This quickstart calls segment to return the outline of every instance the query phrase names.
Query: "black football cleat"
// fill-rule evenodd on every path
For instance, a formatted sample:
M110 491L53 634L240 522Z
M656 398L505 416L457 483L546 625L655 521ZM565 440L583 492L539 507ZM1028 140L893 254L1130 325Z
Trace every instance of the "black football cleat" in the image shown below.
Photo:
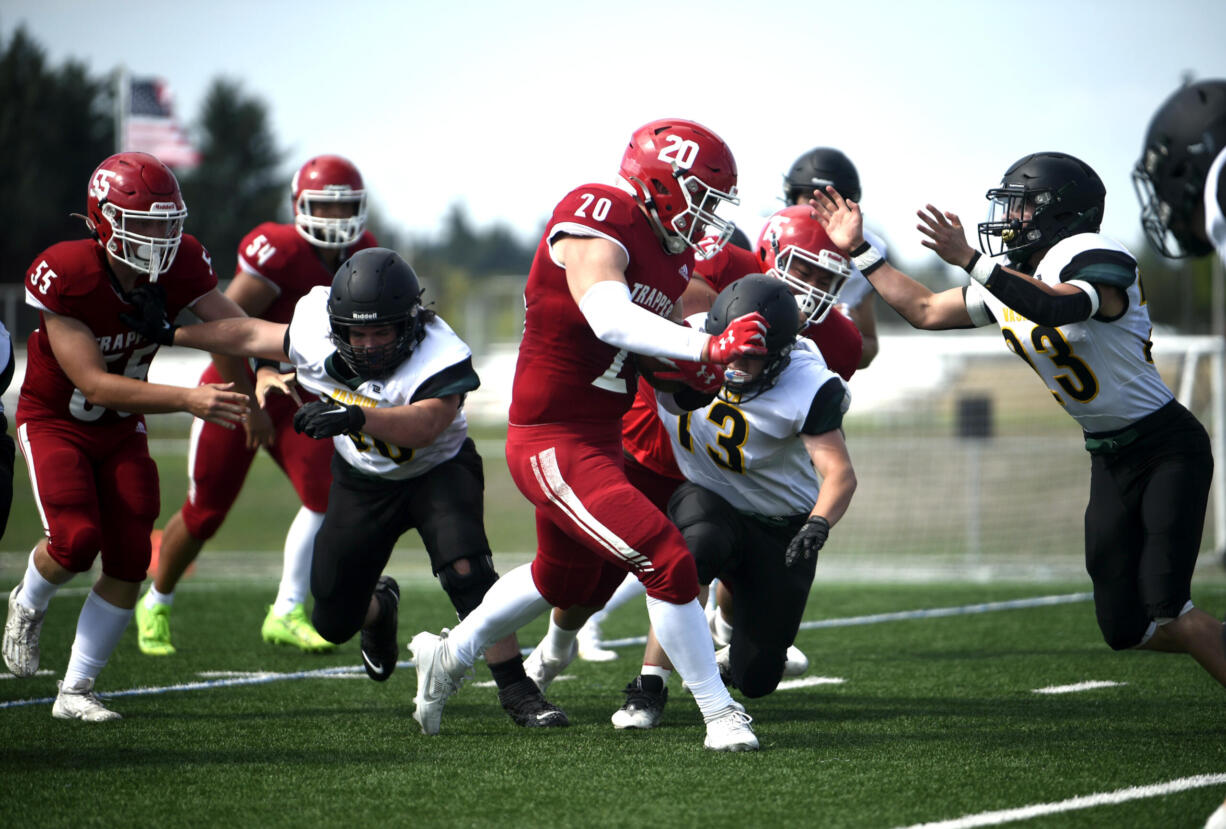
M395 670L399 654L397 641L398 625L398 607L400 594L397 582L389 576L381 576L374 590L374 597L380 607L380 614L373 624L361 630L361 653L365 670L370 678L378 682L386 681Z
M567 727L570 721L564 711L546 699L532 679L524 678L499 691L497 695L502 706L517 725L530 728L541 727Z

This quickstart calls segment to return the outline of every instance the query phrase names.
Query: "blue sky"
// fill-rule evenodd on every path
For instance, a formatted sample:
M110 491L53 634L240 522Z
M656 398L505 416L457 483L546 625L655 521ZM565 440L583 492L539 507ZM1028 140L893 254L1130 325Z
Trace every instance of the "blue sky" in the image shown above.
M1226 2L1105 2L861 3L623 0L593 8L578 2L452 2L447 4L274 2L156 3L124 0L103 4L45 0L6 0L0 19L5 38L22 22L56 63L73 56L100 74L121 63L135 74L157 74L171 81L184 120L192 120L213 77L233 77L269 105L277 138L288 151L287 169L320 152L340 152L357 162L384 217L418 235L435 232L450 203L463 202L476 222L504 222L528 239L561 197L579 183L611 180L631 130L654 117L688 117L722 134L739 161L742 203L733 216L755 237L764 217L779 207L780 176L799 153L820 143L844 149L861 170L866 217L889 238L895 260L916 263L928 256L915 229L915 210L930 202L959 213L971 228L987 212L983 194L1015 159L1035 150L1060 150L1082 157L1100 173L1109 191L1103 231L1132 246L1142 243L1129 176L1151 113L1187 71L1199 77L1226 77Z

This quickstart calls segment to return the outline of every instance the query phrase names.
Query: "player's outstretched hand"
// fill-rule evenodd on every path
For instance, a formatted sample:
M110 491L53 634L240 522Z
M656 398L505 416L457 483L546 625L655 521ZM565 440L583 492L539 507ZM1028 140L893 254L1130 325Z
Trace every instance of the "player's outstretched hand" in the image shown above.
M173 345L174 333L179 327L166 318L165 305L165 294L161 285L155 283L138 286L128 294L127 300L133 307L133 313L123 313L119 315L121 322L150 341L165 345Z
M766 353L765 338L768 327L766 319L757 311L733 319L722 334L711 336L707 343L702 362L726 365L741 357L762 355Z
M957 267L965 268L974 256L975 250L967 243L964 229L958 216L950 211L942 212L929 203L924 210L916 211L921 221L917 228L927 239L921 240L922 245L934 251L946 262Z
M723 385L724 365L675 359L665 361L675 366L675 370L657 371L654 376L660 380L673 380L681 382L693 389L706 394L715 394Z
M803 560L815 559L828 537L830 527L826 518L822 516L810 516L801 527L789 543L785 553L785 564L790 567Z
M196 417L222 426L233 430L237 425L246 421L249 408L248 395L232 391L233 383L224 384L204 384L188 390L186 410Z
M253 451L263 447L272 447L276 437L276 430L270 415L259 405L253 408L249 407L248 416L244 424L246 435L246 448Z
M365 422L365 416L361 407L354 405L344 406L333 401L317 400L306 404L295 413L293 424L295 430L315 439L330 438L351 431L359 431Z
M296 372L279 373L275 369L261 367L256 374L255 394L258 405L264 407L270 394L281 394L291 397L300 408L303 404L297 390Z
M833 243L846 252L855 250L863 245L863 219L860 207L856 202L845 199L833 186L827 186L824 193L819 190L814 190L814 197L808 201L814 212L814 216L821 225Z

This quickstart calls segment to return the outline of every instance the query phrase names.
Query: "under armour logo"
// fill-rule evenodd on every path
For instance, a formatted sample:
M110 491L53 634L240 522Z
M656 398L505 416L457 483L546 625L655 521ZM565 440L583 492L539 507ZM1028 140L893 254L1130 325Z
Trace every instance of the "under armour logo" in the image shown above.
M696 375L699 380L704 383L710 383L716 379L716 375L712 372L704 365L699 370Z
M719 343L721 350L728 350L732 344L736 342L735 334L731 331L728 331L720 338Z

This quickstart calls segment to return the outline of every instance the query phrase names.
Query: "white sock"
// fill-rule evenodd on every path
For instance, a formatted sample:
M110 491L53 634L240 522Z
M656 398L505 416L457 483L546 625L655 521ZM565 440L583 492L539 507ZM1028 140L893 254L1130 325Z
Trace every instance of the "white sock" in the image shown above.
M727 708L733 701L722 681L716 663L709 628L702 608L696 599L680 605L649 597L646 601L649 617L658 639L677 671L690 690L705 719L713 716Z
M567 630L558 626L554 618L554 614L550 613L548 631L540 644L543 656L552 661L563 661L567 659L578 634L578 630Z
M668 680L671 675L672 671L661 666L651 665L644 664L641 669L640 676L655 676L660 677L663 682L667 685Z
M106 601L91 590L80 613L76 633L64 679L64 686L74 685L83 680L94 680L105 666L122 635L133 614L132 610L120 608Z
M167 593L161 593L152 583L143 600L146 609L152 609L159 604L168 606L173 605L174 597L174 591Z
M447 665L448 670L466 670L473 665L481 652L487 645L515 631L548 609L549 605L537 589L532 578L530 564L525 564L510 571L491 586L479 606L455 627L448 636L449 650L459 664L455 666Z
M34 551L29 557L21 589L18 593L16 599L18 603L29 609L40 612L46 610L50 601L60 586L46 580L38 571L34 562Z
M315 537L324 519L323 513L314 512L303 505L298 512L287 533L283 556L283 570L278 592L273 608L274 615L285 616L298 604L304 603L309 594L311 565Z

